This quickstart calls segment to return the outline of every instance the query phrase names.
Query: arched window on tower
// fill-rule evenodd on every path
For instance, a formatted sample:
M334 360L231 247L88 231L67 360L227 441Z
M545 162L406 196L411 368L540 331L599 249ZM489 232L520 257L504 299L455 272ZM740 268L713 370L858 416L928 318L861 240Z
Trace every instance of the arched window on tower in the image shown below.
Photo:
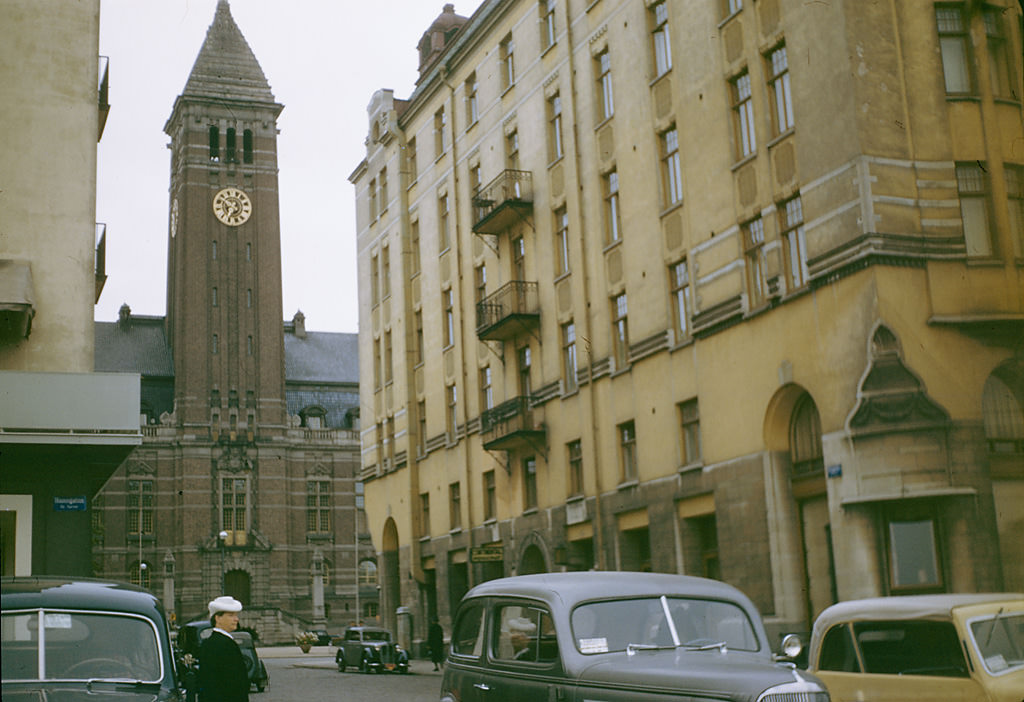
M252 130L246 129L243 133L243 160L245 164L253 164L253 135Z
M229 163L233 163L237 162L236 153L236 130L233 128L227 128L226 139L225 160Z
M823 469L823 459L820 418L815 404L810 395L805 393L798 400L793 411L790 426L790 453L793 477L798 477L815 475Z
M217 126L209 126L209 159L216 162L220 160L220 152L219 129Z

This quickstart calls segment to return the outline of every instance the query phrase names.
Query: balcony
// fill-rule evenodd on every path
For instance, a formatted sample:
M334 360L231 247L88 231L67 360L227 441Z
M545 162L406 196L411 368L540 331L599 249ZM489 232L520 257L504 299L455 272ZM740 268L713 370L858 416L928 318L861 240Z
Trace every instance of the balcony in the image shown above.
M479 189L473 198L474 216L472 230L478 234L500 234L519 222L533 211L532 173L528 171L512 170L505 170L498 177Z
M98 67L98 108L99 112L98 133L98 141L101 139L110 110L109 97L109 58L105 56L100 56Z
M540 310L537 282L512 281L478 303L476 315L477 322L476 329L478 337L483 340L508 340L534 328L539 324Z
M482 413L480 418L481 434L485 450L509 450L526 447L542 451L545 441L546 432L543 426L535 421L532 406L532 398L528 396L520 396L507 401Z

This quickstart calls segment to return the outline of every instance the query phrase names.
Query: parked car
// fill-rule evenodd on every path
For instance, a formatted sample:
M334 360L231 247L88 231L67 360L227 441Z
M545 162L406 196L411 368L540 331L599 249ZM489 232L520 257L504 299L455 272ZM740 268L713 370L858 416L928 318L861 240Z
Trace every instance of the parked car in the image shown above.
M187 678L190 688L198 682L199 649L201 644L212 632L213 628L209 621L194 621L186 624L180 628L178 634L179 666L188 672ZM242 654L250 682L250 687L255 687L258 692L263 692L269 684L269 677L265 665L260 659L250 632L236 630L231 635L237 643ZM183 659L186 653L192 657L187 660Z
M574 700L600 699L606 702L680 700L748 700L752 702L828 702L829 695L818 679L773 656L759 613L749 599L736 588L714 580L665 574L618 572L573 572L517 576L481 583L467 593L457 609L440 694L442 702Z
M874 598L839 603L824 610L813 624L807 667L824 681L834 701L867 700L878 702L931 699L997 702L1020 702L1024 697L1024 594L951 594Z
M321 629L322 630L313 630L312 632L317 638L316 645L330 645L335 637L329 633L325 630Z
M407 673L409 669L409 658L407 652L394 641L390 631L383 628L360 626L346 628L344 635L338 640L338 648L335 658L339 672L344 672L348 666L354 666L364 673L370 672L395 671Z
M108 580L43 576L3 577L0 586L0 672L3 700L109 699L170 702L184 699L176 675L166 616L158 599L144 589Z

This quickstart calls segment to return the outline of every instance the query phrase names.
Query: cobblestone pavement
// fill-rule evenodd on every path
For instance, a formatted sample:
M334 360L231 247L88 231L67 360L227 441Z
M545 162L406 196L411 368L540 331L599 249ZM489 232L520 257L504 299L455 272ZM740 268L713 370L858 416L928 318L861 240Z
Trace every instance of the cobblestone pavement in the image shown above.
M393 674L361 674L357 672L338 673L334 662L334 646L315 646L305 655L296 647L268 647L257 650L267 669L271 685L262 693L250 692L250 702L293 702L297 700L312 700L316 702L344 702L398 700L413 702L438 702L441 680L441 671L434 672L430 661L412 660L409 675Z

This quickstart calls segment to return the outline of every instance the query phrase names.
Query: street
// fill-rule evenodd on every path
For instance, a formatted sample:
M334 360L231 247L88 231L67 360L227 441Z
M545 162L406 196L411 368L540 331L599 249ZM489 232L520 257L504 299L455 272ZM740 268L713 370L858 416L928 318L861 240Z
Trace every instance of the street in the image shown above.
M438 702L442 672L434 672L432 664L424 660L411 660L410 674L361 674L354 671L339 674L334 664L334 647L316 646L307 654L302 654L296 647L270 648L259 648L259 654L267 669L270 683L264 693L250 692L251 702L293 702L297 700L337 700L347 702L378 700L400 700L412 702Z

